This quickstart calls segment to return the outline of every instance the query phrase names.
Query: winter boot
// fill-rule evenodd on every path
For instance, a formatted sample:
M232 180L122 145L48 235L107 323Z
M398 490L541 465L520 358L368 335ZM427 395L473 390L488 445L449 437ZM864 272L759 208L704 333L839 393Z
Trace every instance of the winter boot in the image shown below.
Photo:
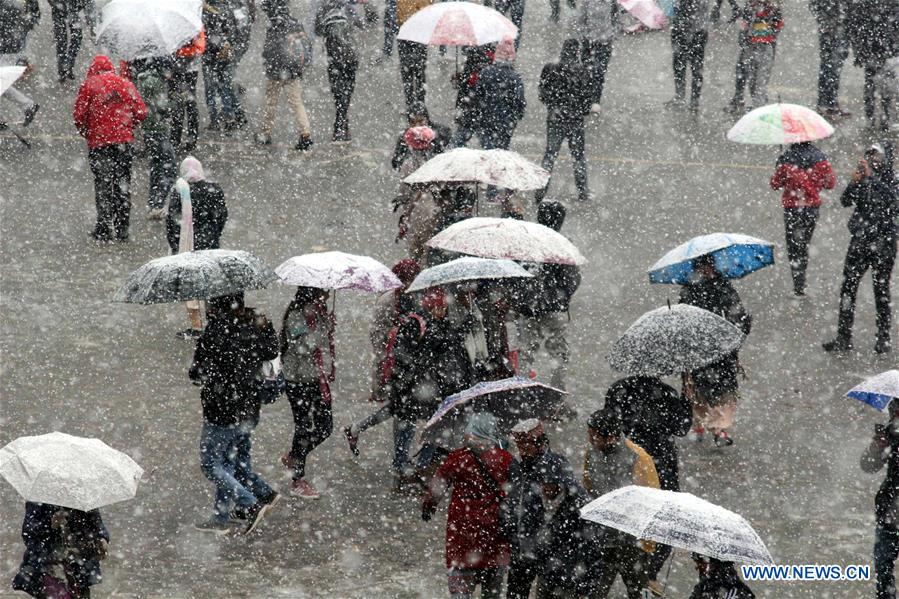
M851 338L839 335L833 340L822 344L823 349L827 352L832 353L838 353L851 351L853 348Z
M891 345L891 339L889 334L885 335L878 335L877 339L875 344L874 351L879 354L883 354L890 353L892 348Z
M301 151L307 151L311 149L313 143L309 135L302 135L299 140L295 147L296 150Z

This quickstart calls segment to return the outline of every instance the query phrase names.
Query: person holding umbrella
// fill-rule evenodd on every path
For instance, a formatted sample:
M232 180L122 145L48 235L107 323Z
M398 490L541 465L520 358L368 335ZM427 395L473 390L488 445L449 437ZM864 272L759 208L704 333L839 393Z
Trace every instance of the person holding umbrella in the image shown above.
M844 352L852 349L851 333L854 320L856 299L860 281L869 268L872 272L876 311L877 336L874 349L878 354L891 352L891 312L890 281L897 252L897 219L899 215L899 191L893 167L893 146L888 142L872 144L865 153L841 197L843 207L855 207L847 225L852 235L845 260L841 290L837 338L822 345L827 352Z
M800 142L791 145L778 159L775 172L770 182L771 187L776 190L783 189L782 203L784 214L787 253L789 258L795 296L801 297L805 295L807 269L810 243L817 221L821 202L819 191L826 189L833 189L837 181L825 154L810 142Z
M282 462L293 470L291 493L305 499L318 499L320 495L313 485L304 477L307 457L314 449L330 436L333 428L331 385L335 379L336 358L334 341L335 317L327 308L328 290L300 286L285 312L280 337L280 345L286 384L286 394L292 410L295 428L290 451L282 457Z
M699 575L699 581L692 591L689 599L716 599L723 596L729 599L754 599L755 596L749 587L739 578L733 562L719 560L693 552L692 557L695 567Z
M894 565L899 552L899 401L893 399L888 405L887 410L890 419L886 425L876 425L873 438L868 448L861 457L860 466L864 472L874 474L887 465L887 472L875 499L876 523L874 553L876 584L876 597L885 599L895 597Z

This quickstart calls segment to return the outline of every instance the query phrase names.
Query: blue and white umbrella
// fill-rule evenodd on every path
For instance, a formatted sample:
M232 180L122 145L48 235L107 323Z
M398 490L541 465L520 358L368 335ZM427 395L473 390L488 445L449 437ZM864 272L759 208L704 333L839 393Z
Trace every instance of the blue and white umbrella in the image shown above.
M899 370L890 370L869 378L846 393L848 397L861 401L882 412L886 412L889 405L892 400L899 397Z
M718 272L728 279L737 279L774 263L774 247L772 243L761 239L741 234L727 233L715 233L694 238L670 251L651 267L649 273L650 283L686 284L690 282L693 271L693 260L701 256L712 255Z

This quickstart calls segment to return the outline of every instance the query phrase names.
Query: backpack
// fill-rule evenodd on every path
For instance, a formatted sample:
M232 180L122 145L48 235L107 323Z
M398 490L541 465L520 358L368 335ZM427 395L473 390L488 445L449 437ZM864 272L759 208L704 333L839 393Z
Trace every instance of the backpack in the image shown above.
M301 75L305 68L311 62L313 49L312 42L301 25L287 33L283 42L283 46L285 65L290 72L297 75Z
M392 378L396 364L396 358L394 354L399 329L403 321L400 321L389 330L386 340L384 354L381 359L378 366L379 380L379 388L383 389L387 386ZM427 325L425 320L420 314L412 313L403 318L405 320L414 319L418 322L419 328L419 340L424 337L427 330Z

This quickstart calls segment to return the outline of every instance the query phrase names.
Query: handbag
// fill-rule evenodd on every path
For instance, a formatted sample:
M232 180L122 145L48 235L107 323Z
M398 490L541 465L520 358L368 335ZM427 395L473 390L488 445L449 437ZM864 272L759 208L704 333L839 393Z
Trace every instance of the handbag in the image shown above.
M267 405L275 403L286 387L286 382L281 364L280 356L271 360L263 362L257 376L257 396L261 403Z

